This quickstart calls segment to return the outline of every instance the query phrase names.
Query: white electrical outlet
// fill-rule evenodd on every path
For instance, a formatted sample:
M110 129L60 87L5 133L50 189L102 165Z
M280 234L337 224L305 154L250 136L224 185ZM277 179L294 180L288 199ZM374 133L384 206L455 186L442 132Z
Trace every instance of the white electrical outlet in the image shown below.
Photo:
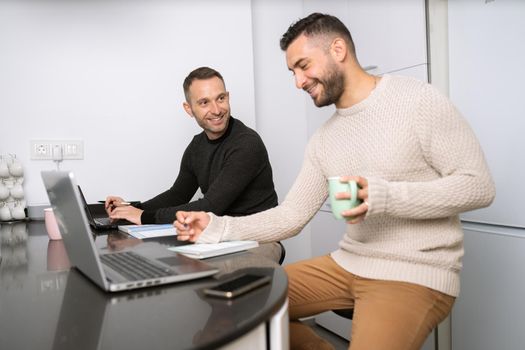
M51 159L51 147L49 142L38 140L33 140L35 141L31 141L31 159Z
M30 151L31 159L36 160L52 160L55 153L56 157L57 150L61 150L62 155L62 159L66 160L79 159L83 159L84 149L82 140L30 140Z
M83 159L84 149L82 140L70 140L68 141L64 141L62 150L64 159Z

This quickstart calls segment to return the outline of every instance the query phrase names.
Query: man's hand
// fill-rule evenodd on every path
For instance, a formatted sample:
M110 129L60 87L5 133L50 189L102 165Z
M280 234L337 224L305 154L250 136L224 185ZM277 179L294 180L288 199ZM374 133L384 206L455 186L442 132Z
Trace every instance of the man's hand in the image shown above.
M354 224L358 223L364 220L364 218L368 210L369 205L368 202L368 182L366 178L358 176L342 176L340 180L342 182L356 181L359 188L357 195L358 198L362 200L362 203L358 206L349 210L342 211L341 214L343 217L347 217L347 223ZM347 192L340 192L336 194L336 199L351 199L351 194Z
M125 219L138 225L141 225L141 215L144 210L133 207L129 205L124 205L116 206L109 210L108 214L110 218L115 220L120 219Z
M210 216L205 212L192 212L178 211L176 214L176 221L174 221L174 226L177 231L177 236L178 240L185 241L196 242L198 238L204 230L208 225L210 220Z
M127 203L121 197L115 196L108 196L105 201L105 208L106 212L108 215L109 216L114 208L119 206L124 205L121 203Z

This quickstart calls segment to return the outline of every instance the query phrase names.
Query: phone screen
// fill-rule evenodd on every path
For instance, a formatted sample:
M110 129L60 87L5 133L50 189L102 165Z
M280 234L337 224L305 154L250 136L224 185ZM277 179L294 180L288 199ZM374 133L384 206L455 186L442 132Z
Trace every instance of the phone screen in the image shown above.
M240 276L233 279L204 290L206 294L220 297L231 298L241 294L245 293L265 284L271 281L271 276L265 276L249 274L244 275Z

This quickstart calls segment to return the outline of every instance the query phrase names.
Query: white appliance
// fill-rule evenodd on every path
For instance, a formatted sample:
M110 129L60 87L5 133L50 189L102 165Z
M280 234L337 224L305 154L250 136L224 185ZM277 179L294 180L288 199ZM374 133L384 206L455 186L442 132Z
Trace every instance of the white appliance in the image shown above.
M452 349L522 349L525 342L525 334L521 326L525 321L522 297L525 293L523 270L525 258L525 139L522 134L525 130L524 94L523 83L525 79L525 46L522 41L525 36L525 1L509 0L448 0L450 98L469 122L480 141L496 184L496 199L490 207L464 214L465 250L461 280L461 291L452 313Z

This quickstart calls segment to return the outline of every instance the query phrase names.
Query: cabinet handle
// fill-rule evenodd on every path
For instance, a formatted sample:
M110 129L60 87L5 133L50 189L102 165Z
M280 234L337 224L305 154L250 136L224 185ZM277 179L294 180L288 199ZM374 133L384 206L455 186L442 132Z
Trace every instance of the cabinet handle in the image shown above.
M368 71L373 70L378 68L378 66L376 65L371 65L363 67L363 70Z

